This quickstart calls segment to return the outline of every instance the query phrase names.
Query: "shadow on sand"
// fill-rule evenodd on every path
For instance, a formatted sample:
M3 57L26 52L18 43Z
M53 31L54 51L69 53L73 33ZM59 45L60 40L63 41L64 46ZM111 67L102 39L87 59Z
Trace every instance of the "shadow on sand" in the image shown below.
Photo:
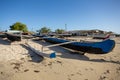
M6 39L2 38L0 38L0 44L6 45L10 45L12 43Z
M61 53L61 55L56 55L62 58L75 59L86 61L97 62L102 62L113 63L120 64L120 62L118 61L114 61L110 60L110 61L103 59L91 59L88 57L84 55L79 54L81 53L71 51L65 48L58 46L54 46L56 47L52 47L48 49L55 51L57 53ZM37 41L33 41L44 46L51 45L51 44L47 42Z
M26 45L20 44L21 46L27 50L28 50L28 54L29 54L32 60L28 60L30 61L38 63L42 61L43 61L44 57L43 59L43 56L38 55L28 48Z

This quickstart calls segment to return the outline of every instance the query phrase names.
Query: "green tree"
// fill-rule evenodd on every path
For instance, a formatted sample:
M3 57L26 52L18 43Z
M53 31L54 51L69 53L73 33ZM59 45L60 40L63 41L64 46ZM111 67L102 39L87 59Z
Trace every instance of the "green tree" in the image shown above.
M28 32L27 26L26 25L19 22L14 23L11 27L10 25L10 30L19 30L24 32Z
M54 31L58 34L61 34L66 31L62 29L57 29Z
M52 29L50 29L46 27L42 27L40 30L40 33L46 34L52 31L50 30Z

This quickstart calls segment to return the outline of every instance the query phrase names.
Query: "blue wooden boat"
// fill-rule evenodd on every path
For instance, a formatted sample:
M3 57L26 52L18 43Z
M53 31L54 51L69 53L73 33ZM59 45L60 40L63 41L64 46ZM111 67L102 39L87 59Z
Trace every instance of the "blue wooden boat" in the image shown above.
M102 54L107 53L111 51L112 51L112 50L115 46L115 41L110 39L106 39L108 40L104 40L100 42L75 42L67 44L61 45L61 46L71 49L78 51L84 52L85 54L85 52L98 54ZM56 44L61 43L70 42L67 40L60 39L56 38L46 37L43 39L48 42Z

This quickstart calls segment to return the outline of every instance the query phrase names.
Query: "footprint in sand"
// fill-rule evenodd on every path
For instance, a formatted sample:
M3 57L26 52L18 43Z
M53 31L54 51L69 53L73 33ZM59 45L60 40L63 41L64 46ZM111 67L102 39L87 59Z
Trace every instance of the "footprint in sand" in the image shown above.
M25 69L24 72L30 71L29 70L29 69Z
M104 71L104 74L109 74L111 72L108 70L107 69L105 73Z
M34 72L39 73L37 72L41 72L38 70L34 70Z
M101 77L97 80L104 80L108 77L104 76L99 76Z

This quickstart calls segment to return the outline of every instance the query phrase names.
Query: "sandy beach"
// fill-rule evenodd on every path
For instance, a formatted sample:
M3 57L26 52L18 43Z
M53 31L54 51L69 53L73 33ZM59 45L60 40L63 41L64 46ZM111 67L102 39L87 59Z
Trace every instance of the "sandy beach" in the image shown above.
M115 40L116 44L114 50L107 54L93 54L87 53L84 55L78 54L72 51L70 51L62 47L58 46L50 48L45 48L45 54L43 54L44 58L36 54L28 48L29 47L25 45L25 43L29 43L29 45L39 52L41 49L42 45L50 45L50 43L38 40L37 41L33 40L24 40L20 42L10 43L5 37L4 39L0 38L0 80L120 80L120 38L112 38ZM49 58L49 54L55 51L56 53L56 58Z

